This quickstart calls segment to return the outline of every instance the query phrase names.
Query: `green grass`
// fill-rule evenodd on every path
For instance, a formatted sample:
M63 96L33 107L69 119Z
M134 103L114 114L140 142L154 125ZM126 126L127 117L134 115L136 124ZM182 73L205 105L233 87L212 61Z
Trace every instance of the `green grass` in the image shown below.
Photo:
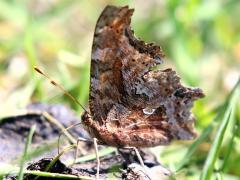
M51 103L61 103L71 106L80 115L82 111L80 107L66 97L44 79L39 77L33 70L34 65L39 66L52 77L59 82L81 102L87 106L89 89L89 74L92 38L96 21L101 11L107 3L118 5L128 5L135 9L132 22L136 35L147 42L154 42L161 45L166 55L165 62L160 68L172 67L181 77L181 81L188 86L198 86L207 94L205 98L195 103L193 111L196 116L196 126L199 136L194 142L174 142L170 146L153 148L153 151L161 162L175 172L176 179L239 179L240 175L240 125L239 83L240 67L240 20L238 22L240 1L236 0L216 1L176 1L172 0L166 1L145 1L141 4L137 1L123 0L100 1L94 0L90 1L86 0L77 1L71 0L48 1L38 4L28 0L2 0L0 5L0 118L14 113L16 109L23 108L29 103L36 101ZM12 171L24 166L16 164L5 166L9 168L0 169L0 177ZM29 157L23 156L24 159L32 158L36 153L28 152ZM94 156L89 155L81 158L81 162ZM105 153L111 153L108 148ZM51 176L48 172L46 176Z
M28 155L28 151L29 151L32 140L33 135L36 128L36 125L35 125L31 127L29 134L27 138L27 140L25 146L24 153L21 160L19 173L18 174L18 180L22 180L23 179L24 171L24 165L26 164L24 164L26 160Z
M222 143L225 136L225 133L229 124L232 119L232 121L235 119L234 114L234 109L236 105L237 100L237 96L238 98L240 94L240 81L239 81L233 91L232 94L233 97L229 98L227 102L226 103L226 108L224 108L224 111L221 123L219 124L217 133L210 150L207 157L200 179L203 180L208 179L206 180L211 179L213 172L213 171L215 167L216 161L219 156L219 151L220 153ZM223 164L226 164L226 160L229 155L230 155L231 149L229 149L225 159L224 158ZM220 173L222 169L221 168L217 171L220 171ZM234 124L233 124L234 126L236 125Z

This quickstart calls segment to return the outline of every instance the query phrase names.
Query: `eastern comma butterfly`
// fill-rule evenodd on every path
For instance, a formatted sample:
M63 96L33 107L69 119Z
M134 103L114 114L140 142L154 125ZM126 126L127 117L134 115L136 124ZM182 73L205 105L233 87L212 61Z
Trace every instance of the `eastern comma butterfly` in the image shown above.
M135 37L133 31L130 26L131 18L134 10L128 8L128 6L123 7L107 6L103 11L98 20L96 25L93 42L91 64L91 81L89 105L90 112L85 111L82 117L82 122L93 137L98 139L99 144L103 144L118 147L150 147L167 144L174 140L186 140L193 139L196 135L194 128L194 123L195 119L190 111L194 101L204 96L202 89L185 87L180 83L180 79L172 69L158 70L153 70L155 66L162 64L164 55L160 47L152 43L145 43Z

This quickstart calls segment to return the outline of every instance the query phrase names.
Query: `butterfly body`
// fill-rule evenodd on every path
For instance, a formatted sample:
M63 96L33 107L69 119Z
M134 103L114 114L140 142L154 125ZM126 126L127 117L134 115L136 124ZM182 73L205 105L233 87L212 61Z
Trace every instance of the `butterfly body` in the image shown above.
M91 66L91 81L89 105L90 113L85 112L81 119L92 136L98 139L100 143L112 146L121 147L129 146L136 147L150 147L167 144L176 139L193 139L196 135L193 126L195 120L190 110L193 104L193 101L204 96L202 89L185 87L180 83L180 79L172 69L158 70L151 70L156 66L163 63L163 53L160 47L151 43L147 44L135 37L130 27L131 17L134 11L127 7L121 7L107 6L100 16L96 26L93 42Z

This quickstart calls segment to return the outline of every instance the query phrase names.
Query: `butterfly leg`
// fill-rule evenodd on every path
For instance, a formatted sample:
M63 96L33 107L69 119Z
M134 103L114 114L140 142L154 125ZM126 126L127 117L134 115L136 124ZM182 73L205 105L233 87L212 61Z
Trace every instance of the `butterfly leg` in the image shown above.
M98 148L97 139L95 138L92 140L94 141L94 145L96 156L97 164L97 168L96 179L99 179L100 163L99 155L98 151Z
M79 143L82 142L94 143L93 142L93 141L80 137L78 137L76 144L76 149L75 154L74 163L77 163L77 159L79 155L79 149L78 146L79 148ZM81 151L80 152L81 154L85 154Z

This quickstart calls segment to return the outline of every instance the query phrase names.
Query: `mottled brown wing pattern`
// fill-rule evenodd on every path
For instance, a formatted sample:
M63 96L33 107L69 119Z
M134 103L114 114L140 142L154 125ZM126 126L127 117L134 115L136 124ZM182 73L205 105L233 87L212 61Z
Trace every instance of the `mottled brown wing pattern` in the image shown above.
M193 101L203 96L202 91L199 89L186 88L181 85L178 77L175 72L170 69L151 71L144 75L143 79L147 80L141 85L148 90L143 90L144 96L148 95L149 101L145 101L144 109L140 108L134 109L117 104L116 103L108 115L107 123L111 125L111 129L115 132L122 127L121 134L127 134L135 139L139 139L133 144L127 144L130 145L135 145L140 142L146 146L152 146L166 144L175 139L187 140L192 139L196 136L193 125L195 120L190 110L193 104ZM114 122L114 118L119 120ZM127 136L123 139L126 140ZM135 142L132 139L131 142Z
M151 43L147 44L135 37L130 27L131 17L134 11L126 7L119 8L112 6L107 6L101 14L96 26L94 37L92 50L91 73L90 113L91 117L84 116L88 126L93 135L97 137L103 143L115 146L125 146L146 147L159 145L168 143L173 139L190 139L196 136L193 128L194 118L190 111L193 101L204 96L201 90L196 88L188 88L181 85L180 79L172 69L158 70L152 70L153 67L162 63L163 53L160 47Z
M122 64L122 58L125 54L122 54L120 49L121 47L121 37L124 33L125 28L130 24L130 17L134 10L130 10L126 7L121 8L117 8L112 6L107 6L102 13L96 25L93 42L92 52L91 71L90 105L90 111L93 119L103 124L103 120L107 118L107 114L115 103L119 102L124 92L123 87L122 76L121 72Z

